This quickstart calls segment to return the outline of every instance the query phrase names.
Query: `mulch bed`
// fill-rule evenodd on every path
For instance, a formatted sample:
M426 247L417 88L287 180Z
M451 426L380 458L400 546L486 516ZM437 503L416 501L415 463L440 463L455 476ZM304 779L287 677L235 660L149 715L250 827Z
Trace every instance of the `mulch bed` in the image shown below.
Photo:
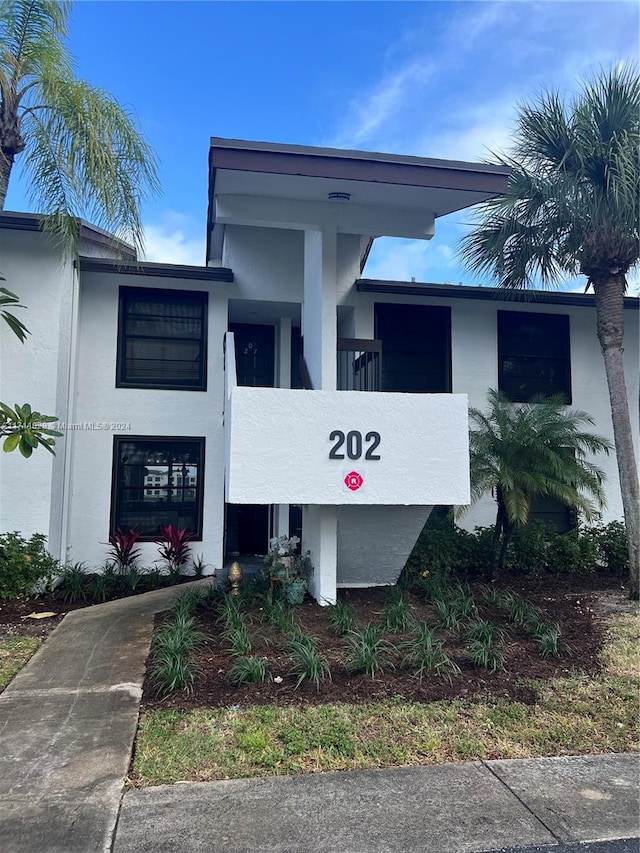
M461 673L449 679L440 677L425 677L422 682L400 669L390 670L373 679L347 672L343 663L342 641L336 637L327 621L326 610L308 598L295 612L301 628L317 637L319 650L331 664L332 680L318 690L305 682L296 690L288 659L286 638L266 623L260 622L260 610L254 610L251 631L255 653L265 657L272 676L282 676L282 683L271 682L233 686L227 681L226 673L233 660L224 647L214 610L199 612L199 621L208 638L196 661L202 672L191 695L179 691L161 700L148 678L143 689L142 710L210 708L267 704L294 705L373 702L395 698L421 702L470 697L481 692L530 704L535 702L536 692L524 683L528 678L545 680L578 670L590 675L597 672L604 635L604 618L596 606L597 591L620 592L620 579L603 576L571 576L563 577L526 577L499 584L500 588L513 590L543 611L545 621L560 623L563 639L570 647L572 655L544 660L540 657L537 646L523 630L508 624L504 611L482 605L479 616L509 629L506 650L506 670L493 673L472 667L465 659L460 637L452 632L443 632L446 652L460 665ZM339 597L353 607L358 623L373 621L384 606L388 589L342 590ZM415 596L411 598L418 617L435 625L432 608ZM395 645L407 638L408 634L388 634L387 639Z

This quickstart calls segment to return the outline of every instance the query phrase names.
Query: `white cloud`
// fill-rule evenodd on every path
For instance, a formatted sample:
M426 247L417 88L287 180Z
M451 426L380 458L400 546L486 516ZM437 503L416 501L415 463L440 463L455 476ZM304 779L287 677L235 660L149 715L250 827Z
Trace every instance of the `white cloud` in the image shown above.
M145 260L166 263L203 266L205 262L205 240L197 235L203 228L194 224L191 217L174 211L167 211L160 222L145 225Z

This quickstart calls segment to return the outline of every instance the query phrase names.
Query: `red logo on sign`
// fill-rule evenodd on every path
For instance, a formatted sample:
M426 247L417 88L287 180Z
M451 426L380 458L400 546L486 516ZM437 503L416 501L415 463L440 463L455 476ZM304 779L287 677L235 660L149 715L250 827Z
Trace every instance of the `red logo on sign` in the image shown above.
M352 491L356 491L362 486L364 482L362 476L357 472L353 471L346 475L344 482L348 489Z

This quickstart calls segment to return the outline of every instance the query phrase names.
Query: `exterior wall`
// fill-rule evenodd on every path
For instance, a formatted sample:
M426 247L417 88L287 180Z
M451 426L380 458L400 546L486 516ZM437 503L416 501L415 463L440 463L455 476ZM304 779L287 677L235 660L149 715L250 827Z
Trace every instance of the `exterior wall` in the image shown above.
M0 229L0 271L5 279L3 286L17 294L27 310L15 309L31 333L23 345L4 325L0 334L0 398L9 404L29 402L34 409L67 421L72 319L74 310L75 273L71 264L62 260L46 236L38 232ZM19 530L27 537L37 532L48 535L50 550L58 557L62 536L63 510L63 475L68 447L66 436L57 440L55 458L39 447L28 461L17 452L0 455L0 531Z
M73 420L77 423L105 423L108 429L77 429L71 436L73 457L68 560L85 560L91 565L100 565L105 558L109 526L114 435L148 436L205 437L204 518L202 542L193 542L192 553L203 553L206 562L216 567L222 566L224 502L223 398L223 338L227 328L227 286L215 283L96 273L83 274L81 286L77 382ZM208 379L206 392L115 388L115 373L118 324L118 286L148 287L204 291L209 292L208 341ZM143 563L151 564L157 556L157 547L152 543L142 543ZM110 428L111 424L127 424L126 429Z
M234 299L249 299L302 303L304 233L300 231L233 225L227 225L225 231L223 265L234 270Z
M572 407L588 412L595 420L594 431L614 441L604 364L596 335L595 309L591 307L528 303L503 300L475 300L460 298L444 298L357 292L354 286L344 301L344 306L353 308L358 337L374 337L374 306L376 302L414 304L446 305L451 307L452 339L452 389L454 393L467 393L470 407L483 408L487 389L498 387L497 332L497 310L563 314L570 316L571 371L572 379ZM637 402L639 395L639 310L625 310L625 367L628 395L634 436L640 435ZM623 514L615 452L608 456L600 454L596 460L606 474L607 505L601 514L605 522L622 518ZM464 515L459 523L468 529L495 523L495 502L487 495ZM636 439L636 453L638 457L638 443Z

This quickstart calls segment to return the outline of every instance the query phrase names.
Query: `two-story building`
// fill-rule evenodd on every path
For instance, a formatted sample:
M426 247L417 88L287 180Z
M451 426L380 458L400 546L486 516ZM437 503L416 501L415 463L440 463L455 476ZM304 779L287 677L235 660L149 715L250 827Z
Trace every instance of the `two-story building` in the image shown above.
M24 346L7 333L0 335L0 400L31 404L60 418L63 433L54 458L39 449L28 462L16 454L3 454L0 463L0 530L47 533L50 551L59 559L99 566L105 561L107 537L117 528L141 530L145 560L153 563L158 526L169 523L195 532L194 552L218 569L230 555L265 553L270 536L300 532L314 564L311 592L322 602L334 602L337 587L394 582L433 506L468 503L468 405L482 407L488 387L502 388L517 402L538 393L564 392L569 403L592 414L598 432L612 438L607 386L595 330L595 310L592 296L555 292L508 293L490 288L373 280L362 277L372 240L380 235L432 239L437 218L500 194L506 189L507 171L497 166L213 138L211 143L206 258L203 267L137 262L131 250L89 225L82 225L79 263L60 257L32 215L0 213L0 271L28 308L24 318L31 334ZM627 382L630 400L638 400L638 299L625 300ZM605 521L623 516L614 456L598 459L608 476ZM467 527L493 522L495 507L489 496L465 516ZM562 523L563 507L539 505L541 515Z

